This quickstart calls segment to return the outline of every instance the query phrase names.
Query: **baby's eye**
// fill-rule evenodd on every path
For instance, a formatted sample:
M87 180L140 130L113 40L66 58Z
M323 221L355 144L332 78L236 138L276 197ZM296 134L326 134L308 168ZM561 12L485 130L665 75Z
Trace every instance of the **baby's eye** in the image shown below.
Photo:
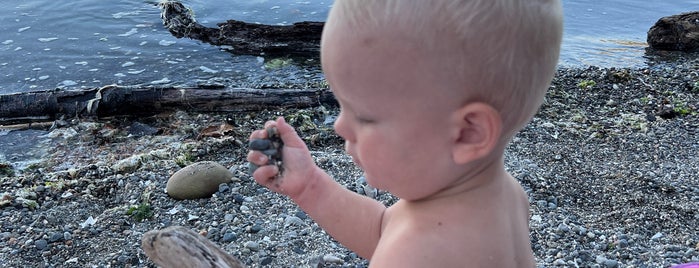
M363 117L361 117L357 116L356 119L358 123L363 124L368 124L376 122L374 120Z

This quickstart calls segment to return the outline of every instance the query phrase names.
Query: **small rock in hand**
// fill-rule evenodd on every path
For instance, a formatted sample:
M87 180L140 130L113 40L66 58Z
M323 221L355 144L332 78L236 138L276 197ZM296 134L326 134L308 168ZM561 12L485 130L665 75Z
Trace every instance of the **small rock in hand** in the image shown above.
M283 143L277 131L276 127L271 127L266 129L268 134L266 139L254 139L250 141L249 145L249 149L259 151L268 156L268 165L277 165L281 174L282 162L282 157L281 152L283 145ZM252 163L249 163L249 173L251 176L258 167L258 166Z

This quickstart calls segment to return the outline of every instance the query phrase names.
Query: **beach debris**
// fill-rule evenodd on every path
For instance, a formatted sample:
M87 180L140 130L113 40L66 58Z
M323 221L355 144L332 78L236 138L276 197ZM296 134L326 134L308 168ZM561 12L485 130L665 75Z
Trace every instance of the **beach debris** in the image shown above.
M222 124L216 125L211 125L201 130L197 138L198 139L200 139L204 137L212 137L216 138L232 134L234 131L234 126L230 124L227 122L223 122Z
M216 28L204 26L195 19L193 10L183 5L180 1L172 0L163 0L158 3L161 13L162 22L166 29L176 38L188 38L217 46L226 47L226 50L236 54L251 55L265 55L265 57L278 57L319 58L320 40L324 22L315 22L309 21L297 22L291 25L269 25L233 20L218 23Z

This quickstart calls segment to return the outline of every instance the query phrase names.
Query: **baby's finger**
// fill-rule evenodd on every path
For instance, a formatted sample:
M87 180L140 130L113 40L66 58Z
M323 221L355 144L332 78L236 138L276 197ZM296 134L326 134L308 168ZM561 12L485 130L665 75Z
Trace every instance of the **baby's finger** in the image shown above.
M267 130L266 132L263 128L262 130L256 130L252 132L249 139L251 140L258 139L263 139L267 138Z
M270 120L268 121L266 121L264 125L264 128L267 129L272 127L276 127L277 123L277 122Z
M261 166L254 171L253 173L253 177L257 183L266 187L270 188L273 184L272 184L276 178L277 175L279 171L276 165L266 165L265 166Z
M266 165L269 161L269 157L260 151L250 150L248 153L247 158L248 162L252 163L258 166Z
M276 122L277 129L280 137L286 146L295 147L299 147L306 146L304 142L298 135L296 131L292 126L287 123L283 117L279 117Z

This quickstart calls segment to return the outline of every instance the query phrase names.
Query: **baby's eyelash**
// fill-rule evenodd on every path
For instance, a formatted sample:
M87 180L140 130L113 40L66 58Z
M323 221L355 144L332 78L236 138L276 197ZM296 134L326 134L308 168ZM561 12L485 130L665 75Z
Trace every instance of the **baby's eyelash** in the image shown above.
M366 124L375 122L373 121L375 120L365 118L363 117L357 116L355 117L357 121L361 124Z

